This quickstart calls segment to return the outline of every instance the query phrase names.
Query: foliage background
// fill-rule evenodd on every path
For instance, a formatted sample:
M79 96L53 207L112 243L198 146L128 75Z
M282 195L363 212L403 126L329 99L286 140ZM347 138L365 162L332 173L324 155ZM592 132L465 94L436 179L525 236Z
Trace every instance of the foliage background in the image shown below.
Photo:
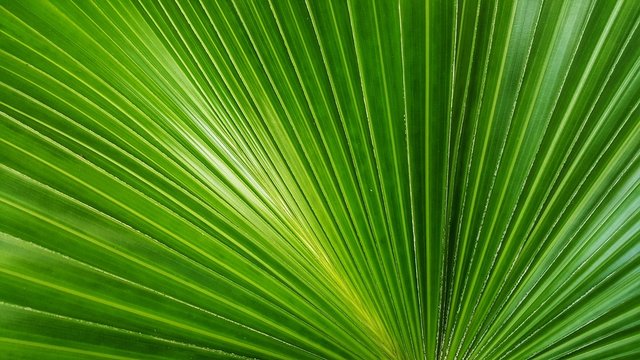
M612 359L640 358L640 120L640 2L632 0L380 1L284 0L160 1L0 0L0 25L0 354L7 359L249 358Z

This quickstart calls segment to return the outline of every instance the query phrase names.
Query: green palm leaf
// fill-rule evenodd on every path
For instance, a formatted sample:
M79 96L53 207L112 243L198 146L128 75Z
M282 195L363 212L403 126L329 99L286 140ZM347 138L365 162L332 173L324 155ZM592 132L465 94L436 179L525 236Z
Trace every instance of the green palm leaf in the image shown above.
M207 359L211 358L454 359L640 358L640 1L541 1L319 1L299 0L159 1L1 0L0 65L0 357L10 359Z

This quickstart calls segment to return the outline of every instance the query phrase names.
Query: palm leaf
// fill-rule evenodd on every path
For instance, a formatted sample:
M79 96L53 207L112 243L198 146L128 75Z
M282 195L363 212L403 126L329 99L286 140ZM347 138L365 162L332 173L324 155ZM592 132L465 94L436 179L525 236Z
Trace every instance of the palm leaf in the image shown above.
M640 356L640 71L640 1L313 1L305 0L155 1L1 0L0 183L0 353L8 359L330 358L477 359L633 358Z

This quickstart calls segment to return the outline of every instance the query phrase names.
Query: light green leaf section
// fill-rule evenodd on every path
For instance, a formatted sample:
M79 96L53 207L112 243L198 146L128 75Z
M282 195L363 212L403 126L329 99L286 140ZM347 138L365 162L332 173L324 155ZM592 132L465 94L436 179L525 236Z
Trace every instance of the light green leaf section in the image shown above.
M640 358L640 1L464 0L447 1L381 0L108 0L0 0L0 358L12 359L600 359Z

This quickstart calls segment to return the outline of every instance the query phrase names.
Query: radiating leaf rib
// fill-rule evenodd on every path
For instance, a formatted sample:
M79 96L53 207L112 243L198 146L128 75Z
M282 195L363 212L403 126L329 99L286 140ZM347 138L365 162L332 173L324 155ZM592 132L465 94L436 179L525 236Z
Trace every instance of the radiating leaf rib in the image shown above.
M67 0L0 1L0 353L13 359L130 358L427 359L638 358L640 254L640 4L636 1L427 1L117 0L102 2Z

